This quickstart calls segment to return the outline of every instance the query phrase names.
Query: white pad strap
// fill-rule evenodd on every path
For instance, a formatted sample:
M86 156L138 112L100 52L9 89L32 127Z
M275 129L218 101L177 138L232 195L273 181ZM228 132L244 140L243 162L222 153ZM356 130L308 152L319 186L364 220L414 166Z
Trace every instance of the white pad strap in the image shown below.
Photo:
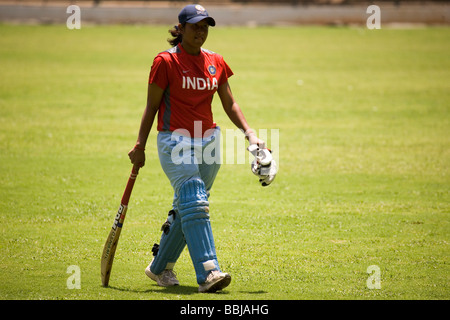
M203 266L205 270L205 271L209 271L215 269L216 267L214 260L209 260L205 262L203 262Z

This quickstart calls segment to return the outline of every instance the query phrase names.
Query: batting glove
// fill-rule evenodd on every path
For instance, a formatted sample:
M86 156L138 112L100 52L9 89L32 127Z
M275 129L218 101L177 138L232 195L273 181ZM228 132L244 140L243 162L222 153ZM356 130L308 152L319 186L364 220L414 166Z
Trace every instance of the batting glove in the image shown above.
M266 148L260 148L255 144L251 144L247 149L251 154L255 156L255 158L251 164L251 169L253 173L259 177L259 181L262 186L268 186L274 180L278 170L277 165L271 154L271 150Z

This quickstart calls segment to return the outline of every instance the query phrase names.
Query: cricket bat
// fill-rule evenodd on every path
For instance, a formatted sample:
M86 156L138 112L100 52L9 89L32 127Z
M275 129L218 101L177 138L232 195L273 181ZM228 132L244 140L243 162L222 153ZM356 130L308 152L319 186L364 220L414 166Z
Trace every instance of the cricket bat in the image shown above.
M105 288L108 286L113 262L116 249L117 249L118 242L125 218L128 206L128 204L135 181L138 175L139 167L133 166L132 171L130 175L124 192L122 197L120 206L114 220L111 230L104 246L103 253L101 259L101 274L102 284Z

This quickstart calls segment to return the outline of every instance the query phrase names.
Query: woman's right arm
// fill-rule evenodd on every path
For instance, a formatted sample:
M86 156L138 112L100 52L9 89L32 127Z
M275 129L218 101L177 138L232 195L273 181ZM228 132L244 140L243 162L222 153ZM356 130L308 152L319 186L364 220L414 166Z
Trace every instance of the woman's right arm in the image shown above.
M154 120L159 108L160 104L164 92L165 91L155 84L153 83L148 85L147 103L141 121L138 137L136 144L133 148L128 154L132 164L139 167L143 167L145 164L145 152L144 152L148 137L152 127Z

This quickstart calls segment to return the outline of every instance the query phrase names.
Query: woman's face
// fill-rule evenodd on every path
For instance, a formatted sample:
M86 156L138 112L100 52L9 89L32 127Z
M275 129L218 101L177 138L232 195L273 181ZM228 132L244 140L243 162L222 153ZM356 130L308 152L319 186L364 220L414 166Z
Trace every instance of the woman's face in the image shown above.
M186 23L184 27L180 26L183 33L183 38L182 42L184 46L186 45L191 48L194 49L194 48L199 50L206 40L208 35L209 24L204 19L194 24Z

